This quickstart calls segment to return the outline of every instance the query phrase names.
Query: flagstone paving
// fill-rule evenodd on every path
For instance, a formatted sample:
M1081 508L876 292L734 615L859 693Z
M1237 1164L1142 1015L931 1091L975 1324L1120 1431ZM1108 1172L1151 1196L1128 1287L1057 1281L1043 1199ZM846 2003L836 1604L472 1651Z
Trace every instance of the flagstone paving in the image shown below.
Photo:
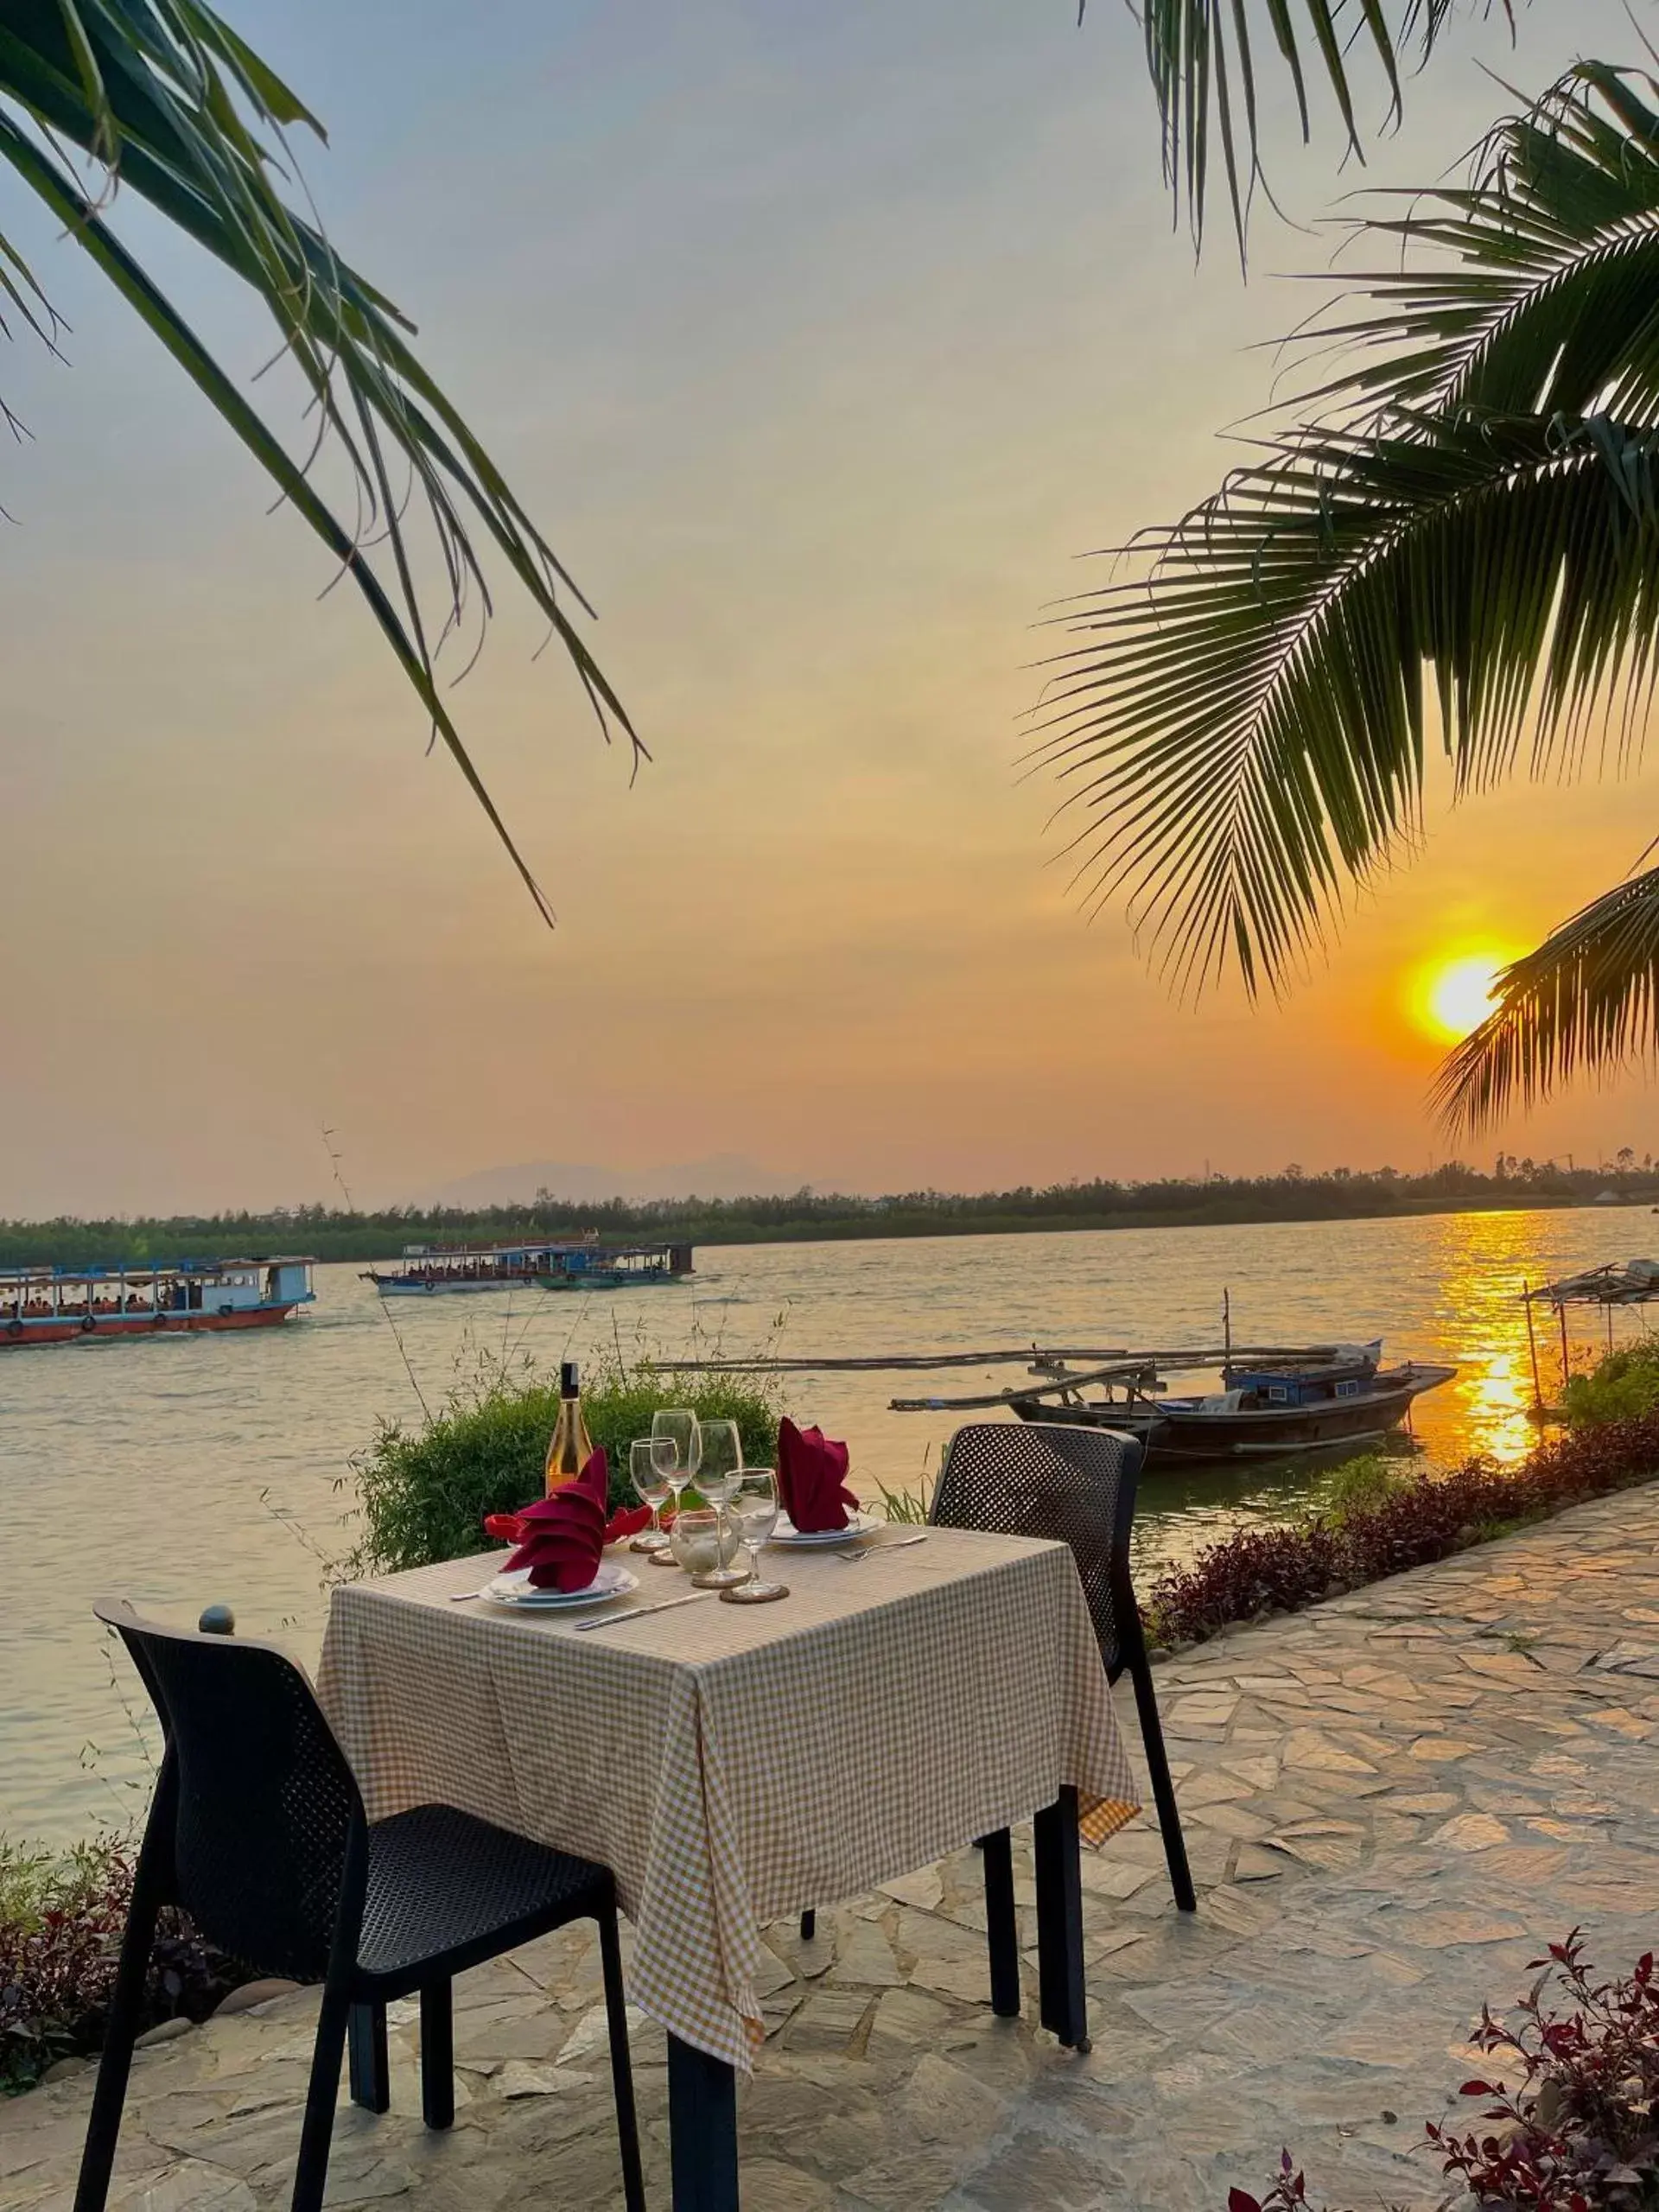
M816 1942L771 1929L766 2046L741 2102L744 2212L1223 2212L1230 2184L1264 2185L1287 2142L1306 2165L1316 2202L1428 2208L1441 2196L1434 2166L1414 2146L1476 2060L1465 2040L1484 1997L1507 2005L1543 1943L1582 1923L1599 1964L1623 1967L1652 1942L1659 1864L1659 1485L1586 1506L1538 1529L1290 1618L1232 1633L1157 1670L1200 1907L1191 1919L1174 1913L1156 1828L1145 1818L1084 1861L1093 2051L1078 2058L1024 2021L999 2023L988 2012L978 1860L969 1851L820 1915ZM570 2208L620 2204L594 1948L569 1930L465 1978L456 1989L459 2107L453 2133L432 2138L418 2124L414 2005L394 2007L394 2111L378 2119L341 2107L329 2196L341 2207L401 2198L429 2212L493 2212L526 2198ZM114 2212L259 2212L286 2202L315 1999L300 1992L139 2053L111 2203ZM0 2208L34 2212L68 2206L91 2080L84 2070L0 2107ZM660 2031L636 2018L635 2050L652 2204L668 2207L664 2054Z

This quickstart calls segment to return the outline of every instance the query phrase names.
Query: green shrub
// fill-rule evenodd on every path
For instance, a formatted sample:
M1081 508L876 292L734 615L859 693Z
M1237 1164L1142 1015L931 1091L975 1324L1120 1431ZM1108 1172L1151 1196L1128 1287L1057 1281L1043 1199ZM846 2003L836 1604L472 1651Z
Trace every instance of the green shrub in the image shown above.
M557 1380L485 1363L471 1383L458 1386L429 1424L415 1429L383 1420L374 1442L353 1461L365 1531L345 1570L351 1573L391 1572L479 1552L486 1547L481 1524L486 1513L514 1510L541 1493L545 1455L559 1410ZM689 1407L704 1419L727 1418L737 1421L747 1462L766 1467L773 1465L779 1408L770 1389L749 1378L711 1373L682 1376L658 1373L645 1360L630 1367L618 1358L584 1371L582 1408L592 1440L608 1453L611 1507L637 1503L629 1478L628 1445L650 1433L652 1414L668 1407Z
M1611 1421L1638 1418L1659 1408L1659 1338L1653 1338L1606 1355L1589 1375L1570 1377L1563 1391L1563 1405L1568 1426L1575 1430Z

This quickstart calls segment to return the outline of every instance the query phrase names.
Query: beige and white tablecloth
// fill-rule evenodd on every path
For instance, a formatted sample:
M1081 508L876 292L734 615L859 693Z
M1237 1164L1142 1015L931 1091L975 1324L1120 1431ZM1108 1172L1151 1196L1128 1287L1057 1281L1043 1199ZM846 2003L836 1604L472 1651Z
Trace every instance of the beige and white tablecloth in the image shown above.
M632 1998L684 2041L746 2069L763 2031L754 1985L762 1924L891 1879L1052 1802L1066 1784L1079 1789L1086 1837L1099 1841L1134 1814L1134 1787L1073 1560L1064 1544L938 1529L920 1545L855 1566L826 1552L770 1550L767 1567L792 1590L788 1601L756 1608L722 1605L711 1596L632 1624L576 1634L577 1615L522 1614L452 1594L479 1588L501 1564L500 1552L334 1590L321 1669L320 1694L376 1820L423 1802L442 1802L611 1867L635 1932ZM639 1605L688 1590L683 1578L637 1560Z

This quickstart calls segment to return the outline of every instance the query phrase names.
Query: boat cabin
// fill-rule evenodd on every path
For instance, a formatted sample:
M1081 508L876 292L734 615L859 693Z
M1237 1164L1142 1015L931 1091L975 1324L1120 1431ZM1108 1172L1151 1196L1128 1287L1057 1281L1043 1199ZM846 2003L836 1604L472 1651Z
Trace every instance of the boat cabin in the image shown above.
M1315 1406L1360 1396L1372 1387L1377 1372L1377 1361L1368 1348L1348 1357L1308 1365L1257 1370L1228 1370L1224 1379L1238 1405L1264 1408Z

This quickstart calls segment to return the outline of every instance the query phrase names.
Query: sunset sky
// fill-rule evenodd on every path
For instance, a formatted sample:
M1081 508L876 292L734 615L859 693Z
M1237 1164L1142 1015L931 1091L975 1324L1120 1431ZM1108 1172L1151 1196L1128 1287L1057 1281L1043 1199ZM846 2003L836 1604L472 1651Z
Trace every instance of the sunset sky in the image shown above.
M258 1205L336 1194L319 1130L329 1124L359 1202L415 1198L495 1162L554 1159L630 1169L735 1151L781 1174L861 1190L1383 1162L1414 1170L1444 1151L1422 1104L1440 1046L1411 1012L1426 969L1471 952L1518 950L1633 863L1659 824L1652 766L1625 785L1511 789L1450 815L1438 781L1425 853L1358 906L1330 961L1283 1008L1252 1011L1236 990L1183 1010L1149 980L1118 913L1081 918L1051 828L1053 785L1017 777L1044 607L1089 581L1074 557L1180 511L1228 464L1219 433L1267 398L1272 338L1312 304L1284 273L1325 267L1333 240L1260 211L1247 287L1218 222L1200 268L1167 218L1135 23L1115 1L968 0L497 0L386 11L359 0L226 0L226 11L324 115L333 143L306 156L333 238L421 324L422 346L601 612L593 640L657 757L634 785L528 614L511 602L456 702L462 729L559 912L547 934L361 609L312 541L151 340L8 183L0 208L73 327L67 371L22 338L0 350L0 390L35 435L0 452L0 874L10 950L0 981L0 1214ZM1490 74L1536 87L1580 51L1631 58L1638 41L1616 0L1533 0L1513 50L1500 23L1465 25L1421 81L1370 179L1431 183L1505 104ZM1477 1148L1586 1156L1659 1148L1659 1096L1636 1080L1576 1095ZM125 232L245 375L266 358L266 329L126 200ZM1312 153L1280 143L1273 173L1289 211L1308 224L1349 188L1328 121Z

